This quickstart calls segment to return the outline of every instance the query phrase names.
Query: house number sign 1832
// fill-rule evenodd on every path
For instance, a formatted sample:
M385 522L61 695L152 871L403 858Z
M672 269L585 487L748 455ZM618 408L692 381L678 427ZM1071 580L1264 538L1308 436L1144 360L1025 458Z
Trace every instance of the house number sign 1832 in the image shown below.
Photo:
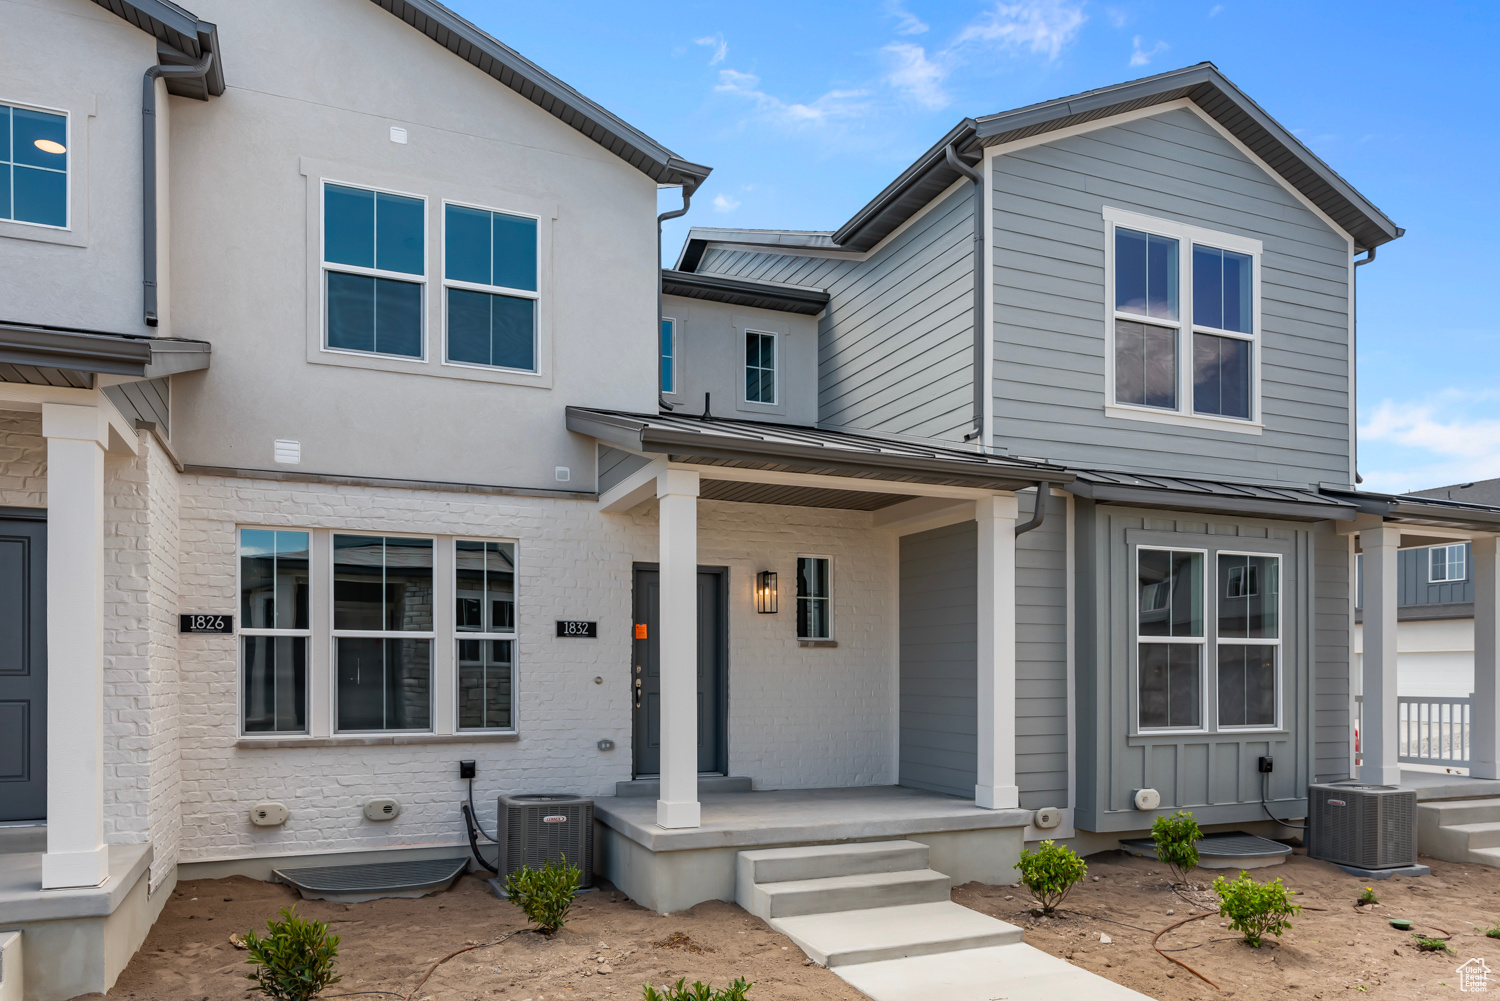
M230 634L234 632L233 615L193 614L180 614L180 633Z
M556 620L556 636L563 637L597 638L597 623L593 621L571 620Z

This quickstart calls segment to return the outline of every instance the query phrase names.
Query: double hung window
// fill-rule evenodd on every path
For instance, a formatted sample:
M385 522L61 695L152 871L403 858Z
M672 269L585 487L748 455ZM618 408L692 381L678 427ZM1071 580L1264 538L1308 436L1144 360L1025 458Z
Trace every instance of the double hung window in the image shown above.
M458 540L456 544L456 600L455 617L458 675L458 729L513 729L514 654L516 633L515 608L515 546L511 543Z
M446 360L451 363L529 371L537 368L538 226L535 218L446 203L444 280L447 318Z
M67 119L65 115L0 104L0 219L61 228L68 226L68 178Z
M423 198L325 182L323 189L323 267L326 286L326 326L325 345L328 349L414 358L423 357L424 288L426 277L425 228L426 207Z
M1467 579L1466 558L1466 542L1434 547L1429 550L1429 582L1434 583L1463 581Z
M831 560L825 557L799 557L797 561L797 634L799 639L831 639Z
M1137 671L1138 723L1141 730L1207 730L1205 715L1208 665L1212 662L1217 729L1268 728L1279 724L1282 630L1280 596L1280 556L1273 555L1141 547L1137 548ZM1204 577L1210 561L1214 568L1211 587Z
M660 322L659 373L659 388L662 393L675 393L677 378L677 346L675 319L663 317Z
M1106 209L1110 239L1112 416L1144 416L1152 411L1174 415L1174 420L1249 423L1257 419L1258 313L1256 306L1259 242Z
M310 626L309 614L310 588L309 532L245 529L240 532L239 574L243 728L246 733L303 733L307 731L307 693Z
M432 722L432 649L434 634L433 539L354 535L333 535L333 627L338 731L427 730Z
M777 403L777 335L772 332L746 331L745 354L745 402L773 405Z

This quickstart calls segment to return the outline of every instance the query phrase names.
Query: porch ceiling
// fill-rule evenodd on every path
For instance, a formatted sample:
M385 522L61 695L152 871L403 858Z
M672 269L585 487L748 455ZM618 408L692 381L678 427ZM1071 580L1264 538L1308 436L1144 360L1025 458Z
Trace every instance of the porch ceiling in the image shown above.
M704 474L699 493L700 499L818 508L873 511L912 499L911 495L880 493L777 484L767 484L709 479L710 474Z

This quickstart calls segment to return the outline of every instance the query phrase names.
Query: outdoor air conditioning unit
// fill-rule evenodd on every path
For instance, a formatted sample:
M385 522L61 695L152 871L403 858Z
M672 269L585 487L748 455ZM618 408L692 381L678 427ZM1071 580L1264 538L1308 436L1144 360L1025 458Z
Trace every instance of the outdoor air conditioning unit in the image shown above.
M1310 784L1308 797L1309 855L1338 864L1373 870L1417 865L1417 802L1415 790L1382 785L1352 783Z
M497 812L501 849L499 877L503 879L524 866L536 869L549 860L560 864L566 856L567 863L581 869L580 887L592 886L593 871L593 835L594 813L592 800L572 795L545 794L503 795L498 796Z

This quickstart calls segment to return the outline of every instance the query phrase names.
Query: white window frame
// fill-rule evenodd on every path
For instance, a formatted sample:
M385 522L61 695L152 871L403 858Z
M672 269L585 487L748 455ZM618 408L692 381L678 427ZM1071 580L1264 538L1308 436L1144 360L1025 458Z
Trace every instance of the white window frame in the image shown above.
M520 654L521 588L521 545L518 539L458 536L448 540L453 554L450 564L453 579L448 620L452 634L453 706L453 733L461 735L516 734L518 729L519 702L518 689ZM512 546L514 561L512 588L514 608L512 629L507 632L489 632L459 631L457 627L458 574L457 559L457 544L461 542L502 543ZM487 642L493 640L509 641L512 645L510 672L510 709L511 723L510 727L466 728L461 726L459 714L460 699L458 643L464 640L477 640Z
M1131 690L1131 696L1135 704L1134 721L1134 734L1145 736L1154 735L1184 735L1209 733L1209 691L1206 657L1207 653L1210 610L1207 598L1210 577L1209 550L1200 547L1157 544L1138 544L1133 546L1134 554L1130 563L1131 615L1131 630L1135 646L1133 656L1134 668ZM1202 556L1203 568L1200 585L1205 592L1200 598L1204 618L1201 637L1152 636L1143 638L1140 633L1140 554L1145 551L1196 553ZM1147 643L1196 645L1199 649L1200 724L1196 727L1149 727L1141 725L1140 678L1140 646Z
M1214 595L1213 622L1215 659L1214 668L1214 719L1216 731L1221 733L1272 732L1282 730L1284 708L1283 704L1284 662L1283 643L1286 627L1284 616L1284 578L1285 561L1280 553L1220 549L1214 551ZM1217 561L1220 556L1238 556L1271 559L1276 560L1278 585L1276 614L1277 634L1276 639L1252 638L1235 638L1225 639L1218 634L1218 602L1221 596L1217 592ZM1218 650L1221 645L1240 646L1275 646L1275 718L1272 724L1238 725L1222 725L1218 719Z
M678 336L678 321L675 317L661 316L659 322L671 325L670 352L662 352L661 347L660 329L658 329L657 351L658 359L657 373L660 393L664 395L677 395L680 382L680 340ZM661 377L663 359L670 359L672 364L672 386L663 385Z
M811 553L797 553L796 558L799 562L804 559L813 559L825 561L827 566L828 593L826 597L805 599L799 596L795 592L800 573L794 572L793 582L794 624L799 617L800 603L804 600L826 602L828 630L827 636L803 636L799 629L797 637L799 641L814 643L827 643L835 641L835 624L832 613L833 609L832 596L834 576L834 558L830 555Z
M1428 561L1428 583L1452 583L1463 582L1468 579L1468 564L1467 543L1459 542L1429 548ZM1439 549L1445 551L1445 576L1438 578L1433 575L1434 557ZM1451 576L1451 569L1453 565L1452 552L1456 548L1459 553L1459 560L1463 568L1461 576Z
M76 157L73 130L73 115L68 110L13 100L0 96L0 104L13 109L20 109L64 117L65 147L68 157L68 165L63 172L65 176L65 222L62 226L18 220L8 217L0 220L4 224L28 227L38 230L57 232L71 232L74 221L73 205ZM14 201L14 170L10 178L11 204L6 208L13 213ZM11 135L7 137L12 143L9 163L13 164L15 153L13 146L14 133L13 118Z
M1261 405L1261 285L1263 242L1106 206L1102 209L1105 241L1105 415L1111 418L1161 423L1259 435L1263 429ZM1166 320L1116 309L1115 264L1116 227L1178 240L1178 319ZM1115 378L1116 359L1115 326L1121 320L1177 330L1177 407L1172 410L1117 402ZM1193 325L1192 318L1192 264L1194 244L1244 254L1252 257L1252 330L1250 334ZM1193 337L1194 331L1251 342L1250 401L1250 419L1196 413L1193 406Z
M444 538L428 534L395 531L341 528L330 530L326 562L329 638L328 681L330 696L330 731L334 737L381 735L436 734L439 710L437 673L438 669L437 646L442 613L438 607L439 594L444 593L437 580L442 563L439 553ZM336 539L339 535L372 538L426 539L433 543L433 628L427 631L341 630L336 627ZM429 725L425 728L399 729L341 729L339 725L337 640L346 638L427 640L431 643L429 658ZM446 614L456 627L454 610L451 606ZM453 667L456 682L456 662Z
M443 366L475 370L534 375L541 372L541 310L542 264L541 243L543 219L539 214L444 198L441 202L442 208L439 233L443 254L440 276L442 289L441 306L443 347L440 362ZM447 210L448 205L527 219L535 221L536 259L536 291L447 279L446 273L446 232ZM448 356L448 292L450 288L529 299L536 303L533 310L533 366L528 369L509 366L485 365L450 360Z
M312 690L315 683L313 665L313 611L314 591L311 578L315 570L312 529L294 526L271 526L244 524L235 526L234 574L236 694L237 731L239 738L247 740L276 740L311 737L314 729ZM309 557L308 629L249 628L244 625L243 602L243 569L242 536L243 531L300 532L308 535ZM243 637L282 637L303 637L306 641L305 653L306 675L303 695L305 728L298 731L248 731L245 727L246 690Z
M753 334L772 338L773 345L772 387L773 400L751 400L749 397L746 377L751 368L745 360L746 341L742 339L739 346L740 368L741 368L739 397L742 404L752 407L780 407L781 389L782 353L780 333L756 328L746 328L743 332L744 339ZM761 371L757 365L756 370Z
M428 359L428 278L431 268L429 200L426 195L323 176L319 178L317 223L318 227L318 244L320 320L319 343L321 351L329 354L425 363ZM329 184L421 200L423 208L423 270L422 275L327 262L326 256L326 190ZM327 285L327 275L330 271L392 280L421 285L421 316L420 354L415 356L330 347L328 340L329 307Z

